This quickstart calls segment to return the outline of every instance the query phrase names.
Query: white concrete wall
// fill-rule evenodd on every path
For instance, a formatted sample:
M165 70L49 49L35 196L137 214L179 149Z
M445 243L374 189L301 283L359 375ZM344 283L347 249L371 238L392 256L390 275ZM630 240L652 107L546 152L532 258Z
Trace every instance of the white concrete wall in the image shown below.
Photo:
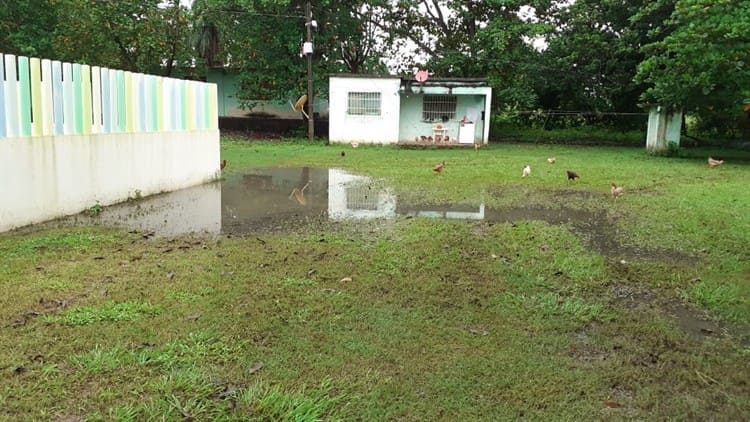
M399 128L400 98L399 93L400 77L363 78L353 77L330 77L329 82L329 143L347 143L353 141L361 143L384 144L398 143L399 138ZM347 115L348 92L381 92L381 114L376 116Z
M14 228L80 212L96 204L107 205L123 201L135 196L137 191L143 196L179 189L210 181L219 176L219 131L215 129L175 132L123 133L4 138L0 140L0 232Z

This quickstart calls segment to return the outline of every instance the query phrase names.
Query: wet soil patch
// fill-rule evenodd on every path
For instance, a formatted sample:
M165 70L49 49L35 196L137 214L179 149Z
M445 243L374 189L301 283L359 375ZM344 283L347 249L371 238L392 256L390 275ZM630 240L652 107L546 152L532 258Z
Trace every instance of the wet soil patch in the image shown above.
M614 304L636 314L655 314L664 316L671 319L677 327L691 338L700 341L722 338L735 338L745 347L750 346L750 327L742 327L719 321L708 313L678 299L665 297L662 293L635 283L628 282L628 284L617 284L610 287L608 294Z

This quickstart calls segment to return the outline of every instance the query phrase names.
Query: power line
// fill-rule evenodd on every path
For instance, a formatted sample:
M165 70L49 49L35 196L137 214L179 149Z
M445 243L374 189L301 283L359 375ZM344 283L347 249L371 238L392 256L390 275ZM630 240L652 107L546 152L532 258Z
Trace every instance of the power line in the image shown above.
M205 9L200 12L200 14L209 13L216 13L239 14L253 16L261 16L272 17L287 18L304 19L307 17L304 15L274 14L268 13L253 12L241 10L221 9Z
M646 116L650 113L640 112L610 112L588 111L557 111L535 110L523 110L521 111L515 111L515 113L520 114L525 114L529 115L533 114L548 115L553 116L558 115L562 116L571 115L584 115L607 116L616 116L620 115L625 116Z

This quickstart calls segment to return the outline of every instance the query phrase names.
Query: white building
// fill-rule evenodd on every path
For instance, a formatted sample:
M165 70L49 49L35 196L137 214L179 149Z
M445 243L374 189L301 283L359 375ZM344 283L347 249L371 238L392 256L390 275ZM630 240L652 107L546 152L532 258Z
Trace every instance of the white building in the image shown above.
M439 144L487 144L489 132L489 121L492 92L486 79L472 78L430 78L419 83L416 79L390 76L338 74L329 76L329 142L334 143L346 143L353 142L379 144L410 143Z

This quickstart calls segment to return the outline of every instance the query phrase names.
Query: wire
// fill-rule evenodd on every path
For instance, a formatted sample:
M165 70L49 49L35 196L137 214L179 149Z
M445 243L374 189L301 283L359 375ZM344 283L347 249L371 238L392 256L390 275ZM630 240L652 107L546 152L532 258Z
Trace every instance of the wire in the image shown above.
M523 114L530 114L553 115L625 115L644 116L649 115L649 113L641 112L609 112L587 111L547 111L543 110L539 111L533 110L525 110L523 111L517 111L514 113Z
M216 9L206 9L202 11L201 10L201 14L206 13L220 13L241 14L253 16L281 17L282 18L296 18L305 19L305 15L296 15L274 14L266 13L252 12L240 10Z

